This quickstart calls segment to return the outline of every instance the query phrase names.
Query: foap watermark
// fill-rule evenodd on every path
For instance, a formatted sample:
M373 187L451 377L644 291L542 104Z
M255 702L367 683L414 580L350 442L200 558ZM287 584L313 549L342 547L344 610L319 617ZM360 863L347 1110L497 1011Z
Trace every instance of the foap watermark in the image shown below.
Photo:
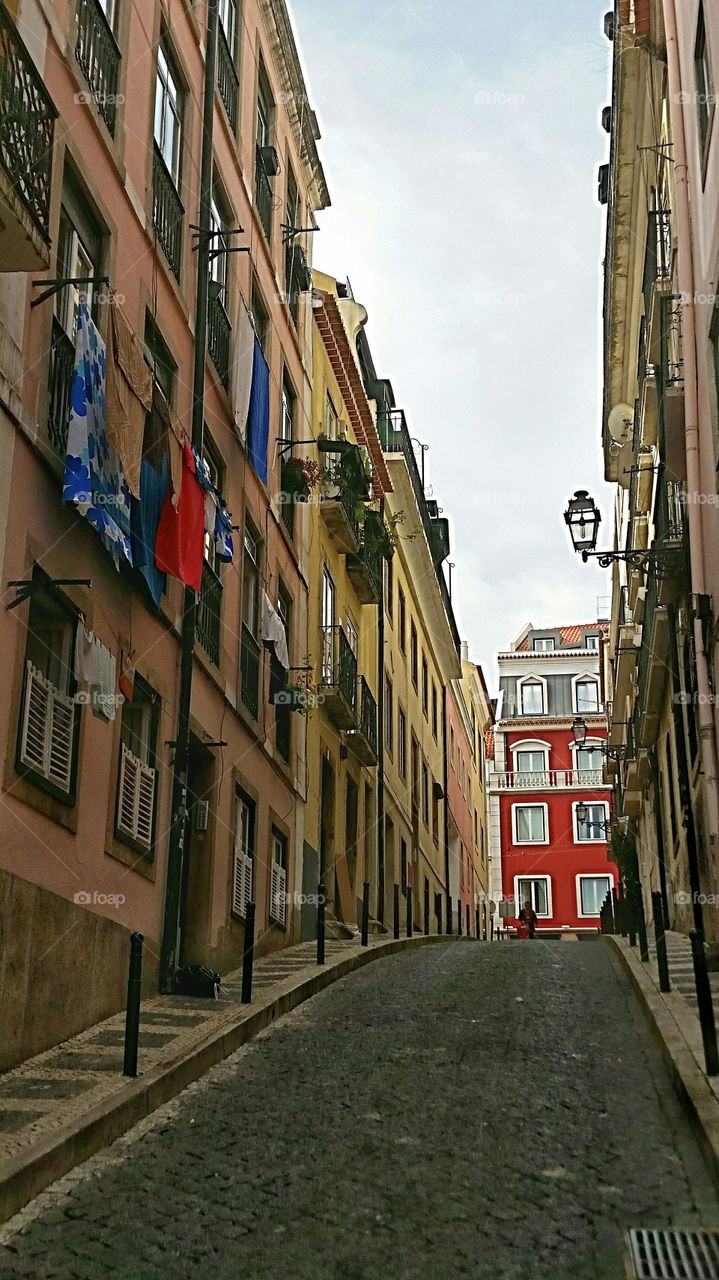
M681 105L685 105L704 106L711 107L715 106L718 99L716 94L709 92L691 91L681 91L673 95L673 101Z
M673 703L680 706L719 705L719 694L702 694L698 692L681 691L673 695Z
M475 495L475 500L478 504L492 506L520 506L525 504L526 498L524 494L518 493L506 493L482 490Z
M73 900L77 905L90 906L109 906L117 908L121 907L126 901L126 896L122 894L83 890L76 892L73 896Z
M512 93L496 90L481 90L474 93L474 104L478 106L504 106L514 108L526 105L527 101L526 95L521 93Z
M275 693L273 700L275 706L286 707L297 710L305 710L323 705L326 697L312 689L296 687L284 690Z
M480 291L474 295L477 305L488 307L521 307L526 305L526 296L522 294L505 293L501 291L494 290L488 291Z
M100 107L124 105L126 99L124 94L112 94L99 91L95 93L87 91L80 91L73 95L74 102L80 105L89 105L94 104Z
M696 904L704 906L714 906L719 905L719 895L712 893L681 891L674 892L674 901L675 905L692 905Z

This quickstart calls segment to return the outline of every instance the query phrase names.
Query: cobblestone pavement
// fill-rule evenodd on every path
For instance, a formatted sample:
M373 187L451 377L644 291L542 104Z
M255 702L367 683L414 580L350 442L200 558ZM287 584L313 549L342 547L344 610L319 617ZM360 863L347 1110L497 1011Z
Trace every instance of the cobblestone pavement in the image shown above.
M453 1276L529 1280L621 1280L623 1231L630 1226L715 1225L719 1210L710 1178L629 985L602 943L448 944L383 959L342 980L270 1029L102 1154L70 1174L2 1230L0 1276L57 1280L120 1277L124 1280L225 1280L448 1280Z

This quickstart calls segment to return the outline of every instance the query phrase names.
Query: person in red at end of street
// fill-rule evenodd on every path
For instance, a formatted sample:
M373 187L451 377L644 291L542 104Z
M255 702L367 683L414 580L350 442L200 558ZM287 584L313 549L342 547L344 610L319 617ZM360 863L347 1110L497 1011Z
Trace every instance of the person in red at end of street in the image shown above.
M518 918L521 922L527 931L529 939L533 940L535 937L538 918L529 901L527 901L520 912Z

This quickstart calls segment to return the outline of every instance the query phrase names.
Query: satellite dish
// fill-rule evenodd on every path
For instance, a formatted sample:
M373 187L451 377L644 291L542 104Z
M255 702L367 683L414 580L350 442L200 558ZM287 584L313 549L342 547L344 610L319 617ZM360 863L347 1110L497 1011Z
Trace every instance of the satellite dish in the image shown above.
M633 410L631 406L621 403L614 406L609 414L607 422L608 430L612 440L618 444L623 444L626 440L627 435L633 424Z

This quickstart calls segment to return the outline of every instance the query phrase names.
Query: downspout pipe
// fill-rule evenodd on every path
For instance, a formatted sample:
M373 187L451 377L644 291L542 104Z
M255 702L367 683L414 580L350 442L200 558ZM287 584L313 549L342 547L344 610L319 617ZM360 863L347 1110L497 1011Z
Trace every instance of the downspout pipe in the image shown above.
M678 246L678 279L681 296L684 368L685 418L685 438L687 473L687 488L690 496L701 492L701 476L696 333L692 234L687 160L683 113L676 4L676 0L663 0L673 144ZM701 619L695 609L692 617L698 697L698 718L706 828L705 834L710 850L715 848L719 831L719 798L710 675ZM691 581L693 593L706 595L703 536L700 503L690 500L686 505L688 516Z
M377 674L378 757L377 790L377 858L378 874L377 897L377 917L381 925L385 923L385 782L384 719L385 713L384 698L385 676L385 603L386 563L383 561L382 586L378 605ZM385 501L383 496L380 501L380 517L384 521Z
M182 874L186 840L188 768L189 764L190 722L197 602L194 590L185 587L181 639L180 684L177 727L174 754L170 827L163 930L160 957L160 990L165 993L172 991L175 971L178 963ZM218 12L217 0L208 0L204 90L198 238L192 421L192 443L201 451L204 437L204 395L208 308L213 154L213 134Z
M449 829L448 780L449 775L448 766L447 731L447 699L446 686L443 685L442 692L443 759L444 814L443 828L445 873L445 931L450 920L452 907L450 876Z

